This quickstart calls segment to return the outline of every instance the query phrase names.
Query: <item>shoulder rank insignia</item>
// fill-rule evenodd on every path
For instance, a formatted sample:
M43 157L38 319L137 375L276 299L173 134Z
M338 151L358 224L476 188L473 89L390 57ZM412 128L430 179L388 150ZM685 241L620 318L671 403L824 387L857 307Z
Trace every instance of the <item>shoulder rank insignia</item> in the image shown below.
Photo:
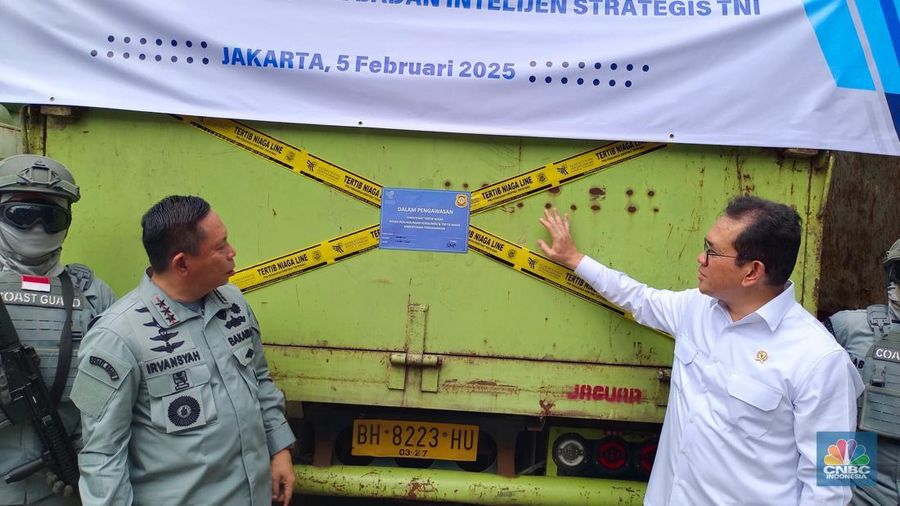
M160 312L169 324L175 324L178 320L174 313L164 300L158 296L154 296L154 303L158 308Z

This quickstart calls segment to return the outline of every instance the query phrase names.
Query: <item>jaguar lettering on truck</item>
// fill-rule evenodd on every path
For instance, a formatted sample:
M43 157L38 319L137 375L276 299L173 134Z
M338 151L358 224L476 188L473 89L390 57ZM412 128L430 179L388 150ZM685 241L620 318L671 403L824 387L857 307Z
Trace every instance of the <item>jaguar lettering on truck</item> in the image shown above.
M625 387L619 387L603 385L575 384L572 389L566 395L569 400L591 400L598 401L602 400L615 403L626 403L631 404L640 402L643 397L642 389Z

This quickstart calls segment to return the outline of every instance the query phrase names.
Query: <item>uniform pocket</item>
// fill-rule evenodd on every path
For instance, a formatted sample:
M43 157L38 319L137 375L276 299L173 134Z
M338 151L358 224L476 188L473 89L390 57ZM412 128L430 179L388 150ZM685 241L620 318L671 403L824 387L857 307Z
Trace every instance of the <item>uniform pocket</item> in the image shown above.
M120 387L123 381L131 371L131 366L126 362L110 354L95 350L80 362L70 395L71 401L85 414L97 419L102 418L113 395Z
M675 358L673 365L671 384L681 390L683 383L683 376L686 372L685 369L693 363L699 351L688 342L683 340L676 340L676 344L674 352Z
M259 386L259 381L256 375L256 371L252 360L255 354L255 350L252 343L248 341L246 344L232 348L232 353L235 359L238 363L237 367L240 373L252 394L257 394Z
M210 373L205 363L168 374L150 378L146 382L150 399L151 419L156 429L168 433L178 433L207 425L217 420L217 409L209 387Z
M873 432L896 439L900 438L900 428L897 424L897 413L900 413L900 396L892 389L867 385L862 398L862 408L859 425L860 429Z
M764 435L769 429L776 414L775 410L784 398L783 392L777 389L752 379L731 374L727 381L727 391L729 396L726 402L728 409L728 418L731 423L750 436L757 437Z

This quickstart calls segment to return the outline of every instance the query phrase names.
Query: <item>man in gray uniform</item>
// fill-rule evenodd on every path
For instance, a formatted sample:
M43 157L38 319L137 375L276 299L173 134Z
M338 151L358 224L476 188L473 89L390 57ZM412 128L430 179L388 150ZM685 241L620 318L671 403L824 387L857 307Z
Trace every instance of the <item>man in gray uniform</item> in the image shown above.
M841 311L826 319L825 325L835 335L836 339L848 352L862 375L867 390L861 398L859 430L877 433L877 467L878 473L876 487L855 487L852 505L893 505L900 504L898 480L900 476L900 240L897 240L885 254L883 263L887 276L887 304L871 305L867 309Z
M151 266L139 286L107 311L87 335L79 355L80 362L71 397L82 413L84 447L79 455L81 497L85 505L189 505L270 505L272 501L288 503L292 493L294 477L289 448L295 440L283 413L283 396L273 383L263 353L258 322L239 290L226 282L233 273L235 251L228 242L225 224L201 197L170 196L156 204L142 217L143 241Z
M75 372L75 354L91 320L114 302L114 295L107 285L95 277L88 267L79 264L59 265L60 254L71 220L71 204L79 200L80 194L71 173L60 163L47 157L32 155L16 155L0 161L0 295L20 344L34 349L40 360L40 372L53 408L57 411L67 434L71 436L78 431L79 413L68 397ZM16 405L8 403L0 407L0 476L40 459L45 449L32 423L15 416ZM42 504L78 504L77 495L47 470L43 469L11 484L0 478L0 505ZM65 295L63 283L72 287L71 298ZM15 336L5 335L1 341L15 343ZM7 377L8 385L17 384L16 378Z

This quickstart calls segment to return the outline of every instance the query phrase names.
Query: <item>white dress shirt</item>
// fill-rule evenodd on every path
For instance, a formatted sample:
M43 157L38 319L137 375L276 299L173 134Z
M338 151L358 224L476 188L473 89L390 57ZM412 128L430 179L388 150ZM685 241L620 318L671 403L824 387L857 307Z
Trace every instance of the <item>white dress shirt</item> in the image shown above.
M644 501L645 505L741 505L847 504L853 495L850 487L821 487L816 485L816 433L822 431L854 431L856 426L856 400L864 387L848 356L824 327L795 301L793 285L756 311L735 322L719 302L695 289L678 292L652 289L585 256L575 272L601 294L632 313L639 323L668 332L676 338L670 393L659 445Z

